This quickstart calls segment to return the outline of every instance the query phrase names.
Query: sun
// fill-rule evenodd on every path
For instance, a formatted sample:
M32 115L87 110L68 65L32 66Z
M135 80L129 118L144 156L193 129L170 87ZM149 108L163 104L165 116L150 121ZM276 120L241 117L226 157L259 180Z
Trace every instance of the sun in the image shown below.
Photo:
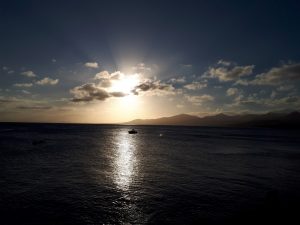
M119 79L114 81L113 81L112 85L110 89L110 91L117 92L121 92L129 95L132 94L132 90L139 84L140 80L138 74L134 74L130 75L125 75Z

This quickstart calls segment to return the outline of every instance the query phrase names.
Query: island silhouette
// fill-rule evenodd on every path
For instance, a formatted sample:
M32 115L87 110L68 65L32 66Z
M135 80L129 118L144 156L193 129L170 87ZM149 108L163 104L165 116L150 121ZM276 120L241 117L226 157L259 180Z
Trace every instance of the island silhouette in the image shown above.
M287 113L283 112L271 112L263 114L249 114L231 115L227 115L222 113L210 116L200 117L192 115L186 114L181 114L169 117L164 117L153 119L137 119L124 123L124 125L164 125L187 126L201 126L224 127L267 127L290 128L299 128L300 122L300 112L296 111Z

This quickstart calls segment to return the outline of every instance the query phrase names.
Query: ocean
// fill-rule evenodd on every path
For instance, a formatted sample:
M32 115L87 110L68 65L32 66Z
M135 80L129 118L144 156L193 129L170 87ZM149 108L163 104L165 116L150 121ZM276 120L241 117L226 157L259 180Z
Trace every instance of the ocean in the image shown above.
M0 224L7 225L13 224L68 225L83 224L87 225L106 224L256 224L262 222L266 224L277 222L285 224L299 224L300 194L300 130L265 129L251 129L167 126L80 125L72 124L41 124L1 123L0 128ZM131 128L136 128L138 134L127 134Z

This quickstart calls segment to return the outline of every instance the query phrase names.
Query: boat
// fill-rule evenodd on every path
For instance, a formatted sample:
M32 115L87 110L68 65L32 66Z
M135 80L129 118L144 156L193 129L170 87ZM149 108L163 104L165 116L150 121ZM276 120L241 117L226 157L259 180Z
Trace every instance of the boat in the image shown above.
M134 129L130 130L127 132L130 134L134 134L139 133Z

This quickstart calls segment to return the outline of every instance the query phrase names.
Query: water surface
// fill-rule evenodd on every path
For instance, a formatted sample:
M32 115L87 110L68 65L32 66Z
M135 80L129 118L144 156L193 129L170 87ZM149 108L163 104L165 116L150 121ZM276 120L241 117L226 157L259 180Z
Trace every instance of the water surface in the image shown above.
M213 128L164 126L138 126L134 127L139 133L132 136L126 132L133 127L123 126L35 124L0 124L0 224L233 224L282 221L287 223L297 218L296 214L299 210L300 191L300 133L295 130Z

